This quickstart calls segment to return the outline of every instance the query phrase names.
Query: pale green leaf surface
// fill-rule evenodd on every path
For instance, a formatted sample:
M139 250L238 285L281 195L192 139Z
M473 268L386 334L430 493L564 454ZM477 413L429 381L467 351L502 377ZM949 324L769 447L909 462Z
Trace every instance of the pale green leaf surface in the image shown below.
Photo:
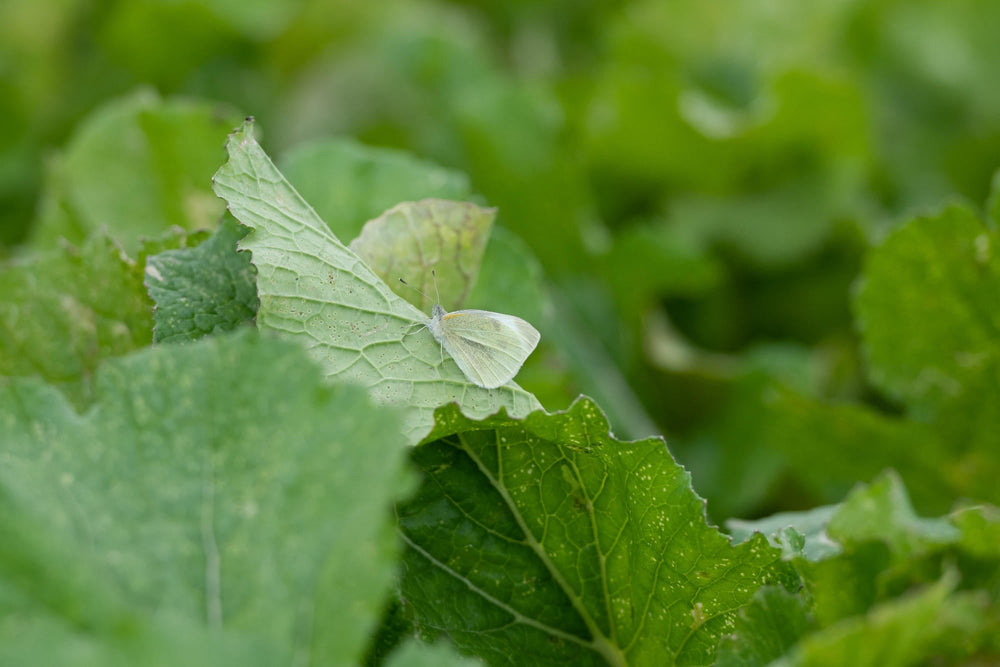
M910 415L916 418L906 430L917 432L912 444L896 455L906 464L895 464L918 500L942 496L949 504L956 495L1000 502L996 481L1000 471L995 455L997 431L1000 427L1000 297L1000 262L997 258L998 235L995 226L984 222L966 207L951 206L937 215L915 218L889 235L883 244L870 252L854 303L872 382L896 399L903 401ZM934 485L943 486L947 492L932 491Z
M443 358L442 349L427 330L418 331L428 317L393 292L358 256L340 243L312 209L280 174L254 139L250 121L229 137L230 160L217 172L214 183L217 194L227 200L232 215L254 231L240 243L241 249L250 250L258 272L257 285L261 303L256 323L263 330L274 331L305 346L329 378L360 383L378 403L405 405L404 429L410 442L416 443L432 429L434 408L445 403L456 401L469 416L483 417L505 407L518 417L540 407L535 398L513 383L490 391L470 383L450 358Z
M778 513L765 518L751 521L732 519L726 521L726 527L737 543L746 542L755 532L765 536L774 547L782 549L782 557L789 558L800 555L809 560L821 560L834 556L842 551L840 545L828 536L827 529L830 519L838 510L838 506L821 506L808 511Z
M961 538L961 532L946 519L919 517L913 508L906 490L897 474L890 470L877 478L869 485L860 485L847 496L830 519L828 530L831 538L845 545L874 541L884 541L896 557L905 558L956 543Z
M923 458L942 459L932 467L939 478L953 487L949 497L962 496L1000 503L1000 487L995 483L1000 471L996 458L996 434L1000 428L1000 283L999 235L994 225L984 222L966 207L953 206L934 216L916 218L893 232L880 247L871 250L855 303L872 381L890 395L905 402L910 414L927 424L937 442L934 449L913 447ZM916 498L924 497L905 471L901 469Z
M78 407L89 402L95 368L106 358L122 355L149 344L152 338L152 305L142 284L141 268L128 258L112 240L103 235L95 235L78 248L66 245L0 266L0 375L40 377L59 386Z
M824 532L841 547L841 552L822 559L796 559L795 564L813 600L812 612L821 626L829 626L844 619L865 615L876 605L904 592L920 581L928 583L928 570L936 580L941 571L940 558L958 548L961 532L946 519L918 517L913 510L906 492L895 473L888 471L868 485L859 485L836 508Z
M842 619L867 613L876 604L907 590L918 582L929 582L928 574L935 579L941 574L941 563L961 563L960 577L968 583L993 577L997 566L997 550L994 545L984 551L977 549L996 532L995 510L991 508L971 508L952 517L928 518L918 516L913 510L906 490L895 472L888 471L867 485L858 485L830 514L828 523L806 537L805 556L794 561L813 600L812 612L823 626L829 625ZM820 557L808 557L809 549L832 542L840 548Z
M247 253L237 253L237 243L247 232L227 215L214 235L194 248L168 250L148 257L145 268L145 283L152 298L156 303L154 338L156 342L186 342L210 334L228 331L254 318L258 305L254 270Z
M883 542L897 559L904 559L921 555L959 542L963 533L946 518L926 518L918 516L897 473L890 470L877 477L871 484L858 485L837 505L821 506L808 511L779 513L755 521L729 520L725 524L736 541L743 542L755 533L761 533L775 546L783 549L785 557L801 557L810 561L827 560L867 542ZM798 548L789 543L788 528L797 532L804 541Z
M496 214L496 208L483 208L471 203L432 199L426 199L415 202L403 202L365 224L359 236L348 245L354 252L399 295L426 313L438 302L449 312L466 306L469 294L476 281ZM402 277L412 288L398 282Z
M705 520L703 501L691 491L689 475L674 462L660 437L628 443L611 438L606 418L592 401L580 398L567 412L550 415L534 413L521 422L501 415L474 423L449 405L439 409L436 429L414 453L414 460L427 477L414 499L398 507L399 524L408 547L402 591L419 631L430 636L445 632L463 649L493 664L532 665L571 664L654 665L710 663L720 636L732 630L736 611L773 577L778 554L760 535L737 547Z
M174 225L189 229L213 227L223 209L209 190L209 178L222 156L218 146L235 121L232 111L208 103L161 99L152 91L144 89L108 103L94 112L79 128L67 146L56 171L56 200L47 202L35 236L40 242L50 245L62 237L79 244L91 233L103 227L132 254L138 249L141 236L156 236Z
M182 622L174 641L180 644L198 639L188 631L192 625L253 641L264 650L258 664L288 664L307 655L313 664L356 664L377 621L394 572L396 552L387 511L393 499L408 488L398 411L372 405L359 387L324 387L319 371L298 346L245 333L145 351L105 364L98 373L96 406L84 415L77 415L53 388L28 380L0 385L0 647L16 647L23 630L59 623L83 645L112 653L128 649L129 627L150 628L154 635L173 632L161 624L173 617Z
M288 152L279 163L282 173L327 224L335 236L342 239L353 239L359 235L364 224L400 202L431 198L459 200L468 199L471 194L468 178L464 174L415 157L406 152L368 146L348 138L337 138L318 142L310 142Z

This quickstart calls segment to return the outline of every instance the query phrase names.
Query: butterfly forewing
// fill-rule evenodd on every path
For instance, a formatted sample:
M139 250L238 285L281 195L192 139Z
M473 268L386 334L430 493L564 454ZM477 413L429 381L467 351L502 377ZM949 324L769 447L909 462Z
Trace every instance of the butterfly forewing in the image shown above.
M509 382L516 374L525 360L535 348L541 336L534 327L522 319L509 315L479 310L463 310L450 313L442 314L440 318L433 318L429 326L434 334L453 358L466 376L478 385L488 388L494 388Z

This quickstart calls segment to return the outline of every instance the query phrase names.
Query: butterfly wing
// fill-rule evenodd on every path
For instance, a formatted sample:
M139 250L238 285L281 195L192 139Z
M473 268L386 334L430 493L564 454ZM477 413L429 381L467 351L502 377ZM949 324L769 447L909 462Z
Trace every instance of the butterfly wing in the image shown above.
M466 376L477 385L487 388L495 388L507 383L515 376L540 339L540 334L531 324L515 316L479 310L462 310L445 314L430 328Z

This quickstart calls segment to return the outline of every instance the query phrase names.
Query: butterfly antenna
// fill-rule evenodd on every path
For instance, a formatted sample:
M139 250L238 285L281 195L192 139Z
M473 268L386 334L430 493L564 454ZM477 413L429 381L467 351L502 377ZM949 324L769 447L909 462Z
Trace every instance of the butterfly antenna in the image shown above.
M399 282L404 285L413 289L429 300L429 298L421 291L415 287L406 282L403 278L399 277ZM426 324L414 330L410 330L405 333L403 337L405 338L410 335L417 333L423 329L427 328ZM410 325L409 329L412 329L414 325Z
M441 303L436 276L436 271L432 268L432 275L435 287L435 290L437 299L436 303L440 305Z
M404 279L400 277L399 282L408 287L416 291L429 301L430 301L430 297L420 290L414 286L406 282Z

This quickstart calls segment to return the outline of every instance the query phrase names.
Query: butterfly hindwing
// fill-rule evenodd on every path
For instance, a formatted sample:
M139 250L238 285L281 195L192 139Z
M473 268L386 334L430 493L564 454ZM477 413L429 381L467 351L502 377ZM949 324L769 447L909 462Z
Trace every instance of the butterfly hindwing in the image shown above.
M475 383L486 388L495 388L510 381L537 345L540 335L534 327L527 322L514 316L479 310L461 310L435 317L429 325L433 333L456 362L462 372Z

